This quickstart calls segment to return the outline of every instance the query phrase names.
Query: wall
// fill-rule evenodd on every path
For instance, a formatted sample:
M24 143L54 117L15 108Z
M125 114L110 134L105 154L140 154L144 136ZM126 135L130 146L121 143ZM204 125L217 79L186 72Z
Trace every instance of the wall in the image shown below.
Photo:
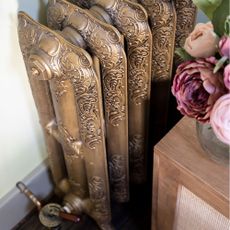
M36 19L41 18L45 11L41 9L45 6L43 1L13 0L0 0L0 26L1 30L0 55L0 104L1 108L0 119L0 188L0 198L6 194L10 190L14 187L17 181L22 179L44 160L46 153L41 130L39 124L38 118L31 94L26 72L18 43L17 32L17 13L18 9L23 10L27 12Z
M209 21L209 20L205 14L203 12L199 11L198 10L197 18L196 22L199 23L199 22L203 22L204 23Z

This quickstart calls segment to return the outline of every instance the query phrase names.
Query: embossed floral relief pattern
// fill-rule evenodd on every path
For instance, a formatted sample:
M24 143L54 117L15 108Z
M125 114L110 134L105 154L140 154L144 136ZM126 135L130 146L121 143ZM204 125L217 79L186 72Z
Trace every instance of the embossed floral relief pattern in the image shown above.
M99 89L98 80L92 65L92 61L87 52L77 47L70 44L57 34L35 22L25 15L19 15L19 38L28 72L30 78L37 78L41 80L48 80L52 79L52 83L55 82L54 89L54 94L57 101L66 94L69 89L65 86L65 81L71 81L74 91L75 101L78 114L80 135L86 149L90 149L91 153L100 146L100 150L104 150L104 135L102 129L102 117L99 99ZM89 187L91 191L92 201L95 205L95 209L98 217L110 219L109 198L109 194L105 185L108 183L106 164L104 168L96 169L102 172L102 177L95 178L100 182L100 188L103 193L103 197L98 197L97 183L91 183ZM77 172L77 160L83 156L87 158L87 154L85 155L80 152L79 156L70 152L66 145L64 145L66 164L69 174L69 178L72 189L77 190L79 194L86 192L86 185L82 185L76 178ZM60 120L58 125L60 134L67 143L71 144L77 140L70 135L69 131ZM105 152L97 151L100 155L101 159L105 159ZM82 179L82 183L85 181Z
M118 31L112 26L102 23L99 21L86 11L65 1L57 0L68 13L67 17L63 15L60 17L66 19L59 25L57 26L52 22L56 20L53 14L49 19L50 26L54 28L62 28L66 26L70 26L78 31L84 39L93 54L99 58L102 71L103 94L104 100L104 105L107 140L107 149L108 155L117 155L117 148L112 147L115 139L118 141L117 146L121 149L118 151L127 156L124 159L122 167L128 169L128 138L127 134L128 120L127 82L127 64L126 55L123 48L122 41L122 37ZM116 191L123 190L125 185L126 193L128 193L128 177L126 170L124 175L126 183L123 187L120 186ZM92 131L93 134L91 139L96 136L94 131L99 130L89 121L87 124L88 129ZM119 135L124 132L124 138L118 138L118 137L114 138L114 129ZM56 7L51 4L49 7ZM89 102L92 98L88 98ZM92 108L86 107L90 110Z
M127 200L129 196L128 192L126 188L126 180L125 173L126 175L124 164L126 160L125 161L124 155L120 154L115 154L111 156L110 157L109 162L109 166L110 178L112 183L111 184L113 192L113 198L117 201L118 201L122 202Z
M110 216L110 213L108 205L108 201L107 197L105 184L101 177L95 176L94 176L90 178L89 183L89 187L90 197L94 206L94 212L93 210L95 217L101 221L102 221Z
M138 113L140 117L140 124L139 129L132 124L129 119L129 135L134 135L138 133L142 133L144 137L146 131L145 120L147 116L149 104L148 103L150 96L151 71L152 51L152 36L150 28L148 22L148 17L147 13L144 8L140 5L134 4L129 1L116 0L112 6L103 8L110 16L113 22L113 23L124 36L126 41L127 47L128 69L128 92L129 112L129 118L132 118L134 116ZM133 168L137 168L137 166L142 166L137 171L139 172L144 171L143 165L137 163L137 161L130 159L133 163L138 165ZM142 141L142 150L139 154L144 154L144 150L146 147L146 143ZM129 156L132 157L133 156L130 152ZM135 173L131 169L131 174ZM104 2L101 6L103 7ZM129 148L129 152L131 151ZM142 176L144 173L142 172ZM95 3L94 1L91 2Z
M135 135L129 138L130 160L130 166L133 173L132 172L131 178L132 176L131 180L137 182L137 183L141 183L144 181L145 177L145 171L142 169L144 169L146 165L145 164L144 151L145 149L143 147L144 141L144 137L140 135Z
M118 126L120 122L126 119L127 107L126 95L127 75L127 70L126 68L127 64L126 57L121 44L121 36L118 31L114 28L101 23L85 11L65 1L58 1L53 6L51 2L48 8L50 15L48 12L48 23L51 28L58 29L62 28L64 26L70 25L76 29L77 29L87 43L91 50L100 60L102 66L105 106L106 113L105 114L107 120L114 126ZM74 18L75 15L85 21L84 26L75 27L76 26L70 17ZM65 12L69 12L67 17ZM56 13L52 13L53 9ZM59 3L58 7L55 6ZM113 99L110 99L112 95Z
M57 43L56 47L58 47L54 54L50 53L55 49L52 46L52 50L42 50L48 57L49 65L52 70L52 75L55 75L57 78L57 85L56 92L57 98L64 94L66 89L63 88L64 84L64 80L69 79L71 80L74 87L77 100L76 106L80 112L79 115L80 120L79 124L81 127L81 135L82 139L86 144L90 148L95 148L95 144L100 143L101 139L101 127L98 111L99 104L98 97L98 86L96 80L95 73L92 67L92 61L89 56L85 55L85 51L80 49L74 52L73 48L63 43L60 47L60 42L55 37L55 40ZM39 31L36 28L36 33L34 26L26 22L23 27L22 24L19 29L19 33L21 37L20 41L22 41L21 45L23 50L27 50L27 52L30 52L32 45L36 43L42 49L43 40L48 40L54 36L52 33ZM26 38L26 41L30 41L29 46L28 43L23 44Z
M188 37L189 33L191 33L193 29L195 23L197 10L196 6L193 4L192 0L174 0L175 8L176 8L177 20L176 29L175 46L176 48L183 47L186 37ZM178 55L175 54L174 57L174 62L175 66L179 65L180 64L182 60L180 59Z
M176 18L175 10L172 3L168 1L156 0L138 0L144 6L148 13L150 21L151 28L153 39L153 52L152 75L152 81L160 81L166 80L171 78L171 71L173 55L174 47L175 32Z
M195 23L196 15L196 11L197 11L196 7L193 3L192 0L174 0L174 2L176 10L177 17L176 36L176 42L175 46L178 47L180 47L184 45L185 39L193 29Z

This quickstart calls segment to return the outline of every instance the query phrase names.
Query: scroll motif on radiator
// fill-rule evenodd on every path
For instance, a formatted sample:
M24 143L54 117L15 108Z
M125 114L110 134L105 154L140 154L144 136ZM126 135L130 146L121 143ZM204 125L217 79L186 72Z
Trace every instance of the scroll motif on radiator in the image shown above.
M135 135L131 137L130 138L129 142L130 156L130 167L133 173L134 178L144 178L145 175L144 174L143 168L145 165L144 153L143 150L144 140L143 136L139 135Z
M173 60L173 56L174 42L175 34L176 16L173 4L169 1L153 0L138 0L144 6L147 11L150 18L150 23L153 36L154 40L153 45L153 52L152 75L152 80L155 81L171 78L171 65Z
M195 22L196 18L196 13L197 9L192 0L174 0L175 8L176 8L177 20L176 29L175 46L176 48L181 47L183 47L186 37L192 32ZM181 61L179 57L175 55L174 58L175 65L181 64L180 63Z
M38 112L40 123L44 131L44 135L45 139L46 147L49 159L49 164L51 169L51 173L55 184L55 190L60 196L66 190L68 186L64 188L61 187L62 182L67 182L66 184L68 184L67 180L66 168L64 163L63 152L60 145L55 138L50 135L46 130L46 125L53 119L55 119L55 115L53 106L53 102L50 94L50 90L48 82L44 81L39 81L31 76L36 76L39 72L35 69L30 69L27 62L29 58L30 52L36 44L38 38L38 34L34 27L30 26L25 17L19 17L18 31L20 47L23 55L24 60L27 64L26 64L28 75L29 81L36 106Z
M150 94L151 80L152 43L152 36L148 21L148 15L144 8L140 5L124 0L116 0L107 2L103 0L95 1L91 0L91 4L97 4L104 8L104 9L110 16L114 24L125 37L127 44L128 70L128 87L129 109L129 144L132 140L130 139L135 135L141 135L143 138L142 146L136 147L139 151L134 154L132 152L133 148L129 148L131 167L130 176L132 181L138 183L144 182L146 169L145 160L146 156L145 156L147 144L145 140L147 140L147 136L148 122L146 121L148 118ZM131 158L138 155L138 157L134 159ZM144 159L139 163L138 159ZM133 171L134 167L137 171Z
M22 42L23 53L27 53L25 60L28 72L31 78L36 78L43 81L48 80L53 99L58 129L56 131L54 122L49 126L50 134L55 133L54 137L61 142L64 151L66 167L68 172L68 178L70 183L71 189L69 194L73 194L77 200L89 197L91 201L92 207L88 214L92 216L98 223L107 225L110 221L110 196L107 172L107 163L105 145L105 137L103 127L103 108L99 98L100 92L100 87L98 83L98 79L94 70L91 56L84 50L69 43L56 33L47 28L40 25L24 14L22 12L19 16L19 36ZM103 185L100 189L103 194L103 199L96 199L98 196L98 183L90 183L91 178L95 176ZM34 34L32 43L27 43L23 40L30 34ZM98 209L98 207L104 207L105 209ZM97 215L93 215L96 209ZM91 192L89 196L89 189Z
M127 201L129 197L128 154L128 111L127 88L127 66L126 55L122 46L120 33L113 27L98 20L85 10L82 9L63 0L58 0L56 1L50 1L48 8L48 23L51 28L58 29L64 28L70 26L80 33L86 42L93 54L99 58L101 66L102 72L103 93L104 101L105 118L107 141L107 150L109 157L118 154L116 153L123 154L125 157L121 167L124 168L124 177L122 177L122 183L116 183L116 189L111 193L116 197L121 197L123 200L118 201ZM126 196L120 196L119 191L124 191L124 183L125 186ZM90 127L91 130L94 130L94 127Z
M121 154L113 154L109 159L109 166L111 178L111 186L114 191L114 198L117 200L125 200L127 195L126 187L125 182L125 171L124 167L121 166L125 163L122 163L126 160L124 158L125 156ZM119 191L115 191L118 189L119 187ZM115 197L118 196L120 197Z
M151 116L153 125L152 129L155 137L155 141L159 139L165 133L167 125L167 121L168 107L170 96L170 89L171 83L172 67L174 52L174 45L176 26L176 13L174 5L172 1L158 0L138 0L145 8L149 16L151 29L153 38L152 67L152 89L151 96L152 100L151 109L152 107Z
M107 201L106 200L107 198L105 193L106 189L104 182L101 177L95 176L93 176L89 181L89 191L91 195L91 198L95 208L94 213L94 215L97 215L99 219L103 219L110 216L110 213L108 212L109 208L107 205ZM103 215L103 218L100 216Z

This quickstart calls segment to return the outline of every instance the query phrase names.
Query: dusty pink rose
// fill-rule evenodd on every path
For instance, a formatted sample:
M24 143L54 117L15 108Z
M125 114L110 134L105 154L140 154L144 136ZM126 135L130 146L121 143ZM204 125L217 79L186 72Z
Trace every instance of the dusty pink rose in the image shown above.
M189 54L193 57L198 58L207 58L214 55L217 52L218 48L219 37L214 33L213 26L210 21L207 23L198 23L195 27L193 31L187 38L184 45L184 48L188 54Z
M230 64L229 64L225 67L224 72L224 83L227 89L230 90Z
M227 144L230 145L230 93L229 93L220 97L216 102L212 110L210 118L210 122L214 132L218 139Z
M205 122L209 121L210 115L211 110L216 100L222 95L226 92L223 82L222 74L218 72L215 75L213 72L215 58L210 58L208 59L200 59L192 61L188 61L183 63L178 67L175 77L173 81L172 92L175 97L176 97L178 105L178 110L184 115L195 118L201 122Z
M226 56L226 57L230 58L230 37L228 36L224 36L220 39L219 43L219 47L220 53L222 56Z

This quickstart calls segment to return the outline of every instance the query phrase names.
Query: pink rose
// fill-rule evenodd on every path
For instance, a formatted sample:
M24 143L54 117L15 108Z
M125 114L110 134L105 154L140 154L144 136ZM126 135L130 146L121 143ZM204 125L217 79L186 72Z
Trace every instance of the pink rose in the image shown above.
M189 54L193 57L198 58L207 58L214 55L217 52L218 48L219 37L214 33L213 26L210 21L206 24L202 23L198 23L195 27L193 31L187 38L185 41L184 48L188 54Z
M210 122L214 132L218 139L227 144L230 145L230 93L228 93L218 99L215 104L212 110L210 118Z
M195 118L201 122L205 122L209 121L210 113L215 102L218 98L226 92L223 82L222 78L222 74L218 72L215 75L213 72L215 58L210 58L208 59L200 59L192 61L188 61L183 63L178 67L175 77L173 81L172 92L175 97L176 97L178 105L178 110L184 115Z
M230 90L230 64L229 64L225 67L224 72L224 83L227 89Z
M219 47L220 53L222 56L226 56L226 57L230 58L230 37L228 36L223 36L219 42Z

